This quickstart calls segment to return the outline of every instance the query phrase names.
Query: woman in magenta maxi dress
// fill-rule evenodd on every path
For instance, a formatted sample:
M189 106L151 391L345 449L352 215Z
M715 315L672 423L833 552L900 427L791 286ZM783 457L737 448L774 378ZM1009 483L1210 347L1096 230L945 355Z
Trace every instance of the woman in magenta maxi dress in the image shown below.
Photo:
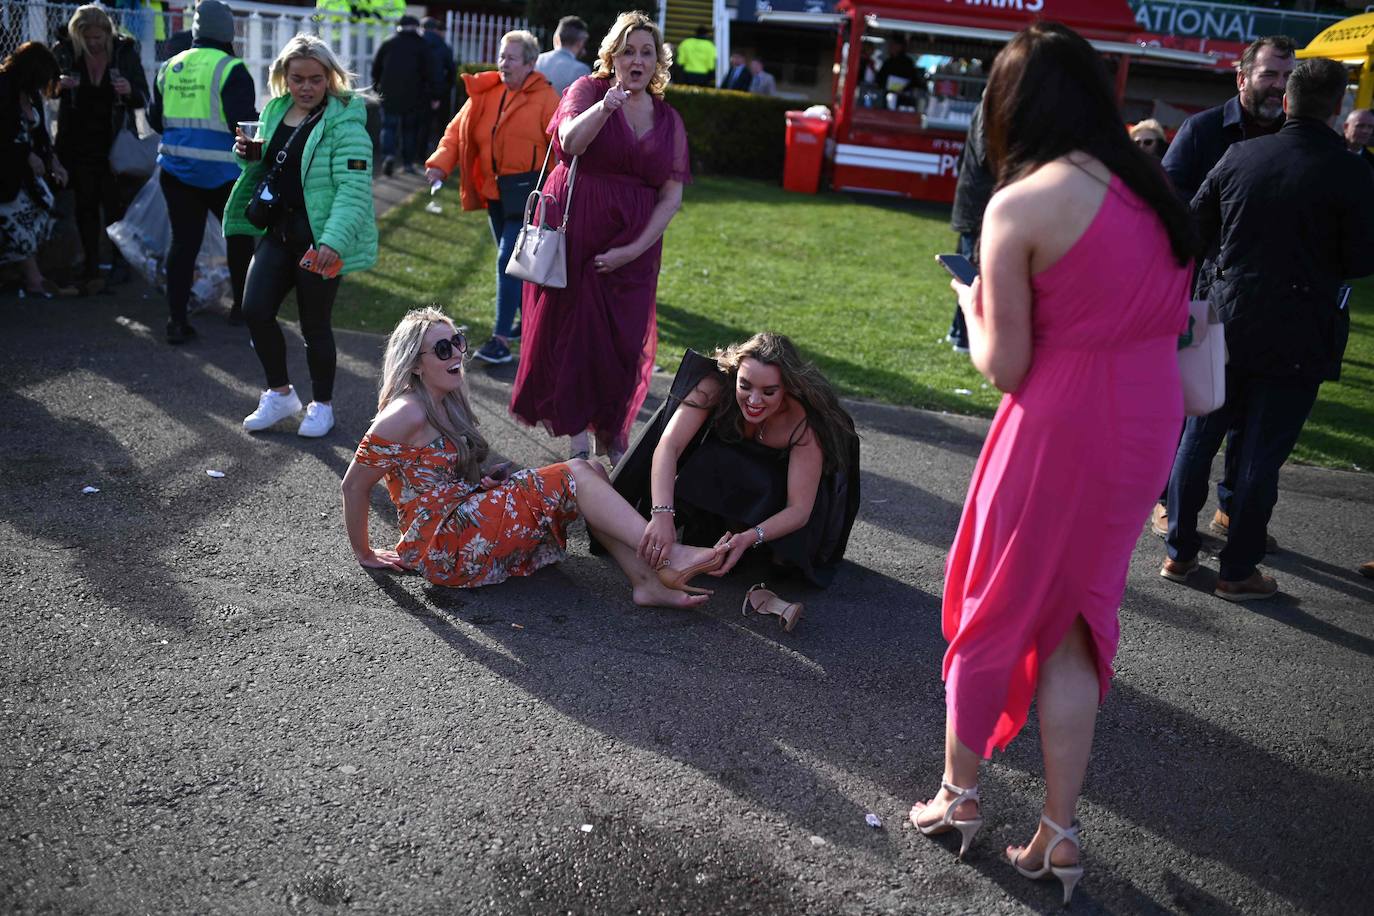
M1169 470L1183 410L1176 344L1187 320L1194 236L1188 215L1156 163L1129 141L1098 53L1077 34L1058 24L1033 24L999 54L984 97L989 156L1000 183L986 214L982 235L983 275L970 287L955 283L969 329L972 361L1005 394L978 460L947 566L943 608L946 702L945 768L940 793L912 810L909 818L923 834L959 831L961 855L984 821L977 789L980 762L1019 733L1035 700L1045 769L1045 798L1040 824L1027 845L1006 850L1012 864L1027 878L1059 878L1066 902L1081 875L1076 805L1090 755L1097 708L1107 691L1119 636L1118 611L1132 550Z
M679 114L661 98L670 60L656 25L641 13L623 13L602 42L596 72L573 83L565 93L550 125L557 162L544 188L562 204L568 202L568 177L573 155L579 155L566 237L567 285L563 290L524 284L522 352L510 404L511 412L524 423L543 425L553 436L572 436L571 457L588 456L588 430L595 435L596 449L616 462L627 446L629 430L647 392L657 344L656 296L663 232L681 203L682 187L690 178L687 139ZM550 222L562 220L558 207L550 207Z

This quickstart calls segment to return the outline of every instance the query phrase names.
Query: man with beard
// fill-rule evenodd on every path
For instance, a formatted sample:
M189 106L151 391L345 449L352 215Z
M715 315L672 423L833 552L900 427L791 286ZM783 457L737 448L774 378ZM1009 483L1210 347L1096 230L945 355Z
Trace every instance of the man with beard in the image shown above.
M1374 273L1374 185L1367 166L1350 154L1334 129L1347 83L1347 68L1335 61L1316 57L1294 68L1283 104L1289 118L1277 134L1233 145L1206 177L1191 206L1203 245L1216 254L1208 298L1227 328L1226 403L1213 414L1188 418L1170 478L1168 556L1160 570L1163 577L1181 582L1198 569L1197 513L1205 502L1210 466L1224 435L1236 431L1231 449L1239 452L1226 547L1221 552L1215 595L1231 601L1265 598L1278 592L1277 582L1257 569L1264 552L1265 527L1277 497L1279 471L1297 440L1323 380L1337 379L1350 322L1341 288L1344 281Z
M1183 123L1161 162L1184 203L1190 202L1210 171L1233 143L1279 132L1284 122L1283 98L1287 81L1295 65L1295 42L1284 35L1259 38L1246 48L1237 66L1237 96L1216 107L1194 114ZM1229 509L1235 477L1234 457L1240 450L1234 432L1228 436L1224 476L1217 486L1218 508L1208 528L1225 538L1229 524ZM1214 268L1209 251L1195 278L1195 298L1206 298ZM1151 528L1157 536L1166 537L1171 523L1163 494L1151 517ZM1266 534L1266 550L1277 550L1275 540Z

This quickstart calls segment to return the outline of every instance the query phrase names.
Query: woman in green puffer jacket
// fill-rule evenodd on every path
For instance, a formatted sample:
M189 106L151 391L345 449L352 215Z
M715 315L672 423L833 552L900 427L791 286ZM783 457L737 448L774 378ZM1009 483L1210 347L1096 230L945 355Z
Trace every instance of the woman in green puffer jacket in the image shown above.
M341 275L371 267L377 258L377 232L372 196L372 143L366 128L366 108L363 98L352 91L349 77L325 42L307 33L292 38L272 65L268 81L274 96L265 107L256 146L240 129L234 151L245 167L225 206L224 233L261 236L247 275L242 313L268 381L256 410L242 421L246 431L260 431L300 412L303 407L287 375L284 337L276 316L287 293L294 287L313 391L298 433L308 437L322 437L335 425L331 402L337 357L330 318ZM275 204L264 227L251 222L246 214L261 182L280 163L271 184Z

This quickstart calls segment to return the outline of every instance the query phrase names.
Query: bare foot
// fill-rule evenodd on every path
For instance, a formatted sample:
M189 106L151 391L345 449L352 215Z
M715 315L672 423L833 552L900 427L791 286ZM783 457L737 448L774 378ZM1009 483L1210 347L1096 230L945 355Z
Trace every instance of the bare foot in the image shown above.
M688 608L703 604L709 599L710 595L691 595L665 586L655 577L633 587L633 600L637 605L647 607L663 607Z
M958 796L954 793L949 793L942 787L939 793L928 802L918 802L913 806L910 817L913 824L928 829L942 819L949 805ZM953 819L962 821L976 818L979 814L978 802L970 800L958 805L953 814Z

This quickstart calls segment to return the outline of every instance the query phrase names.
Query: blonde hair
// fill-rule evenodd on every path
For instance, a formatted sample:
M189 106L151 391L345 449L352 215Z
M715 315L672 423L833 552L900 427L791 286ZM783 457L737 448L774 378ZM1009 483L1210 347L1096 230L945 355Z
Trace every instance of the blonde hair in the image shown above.
M520 45L523 51L524 63L530 64L536 61L540 53L540 46L536 37L530 32L526 30L515 30L507 33L501 38L500 47L512 42Z
M391 334L386 345L378 399L378 414L404 393L409 393L422 405L429 423L442 434L457 453L454 464L455 473L472 483L480 482L480 467L488 457L489 445L476 429L477 425L468 396L465 377L462 385L436 403L425 386L420 381L418 374L425 336L435 324L444 324L456 333L458 329L453 320L437 307L410 310L400 321Z
M1165 131L1161 123L1157 120L1153 118L1140 120L1129 130L1130 139L1134 140L1143 135L1152 135L1161 141L1166 139Z
M620 14L602 41L598 53L598 57L593 77L600 79L614 79L614 57L626 49L630 36L634 31L645 30L652 35L657 53L657 60L655 72L648 85L648 91L654 95L662 95L670 79L669 73L672 63L672 52L665 44L662 34L654 20L641 10Z
M268 85L274 97L288 95L287 70L290 62L301 59L311 59L321 64L326 72L328 85L327 92L332 96L347 99L353 94L353 75L344 68L327 43L316 35L301 33L290 39L272 64L269 72Z
M82 31L93 26L103 29L107 35L105 52L112 53L115 30L113 22L104 6L92 3L80 6L74 12L67 24L67 33L71 42L75 59L79 62L84 54L92 52L87 46Z

